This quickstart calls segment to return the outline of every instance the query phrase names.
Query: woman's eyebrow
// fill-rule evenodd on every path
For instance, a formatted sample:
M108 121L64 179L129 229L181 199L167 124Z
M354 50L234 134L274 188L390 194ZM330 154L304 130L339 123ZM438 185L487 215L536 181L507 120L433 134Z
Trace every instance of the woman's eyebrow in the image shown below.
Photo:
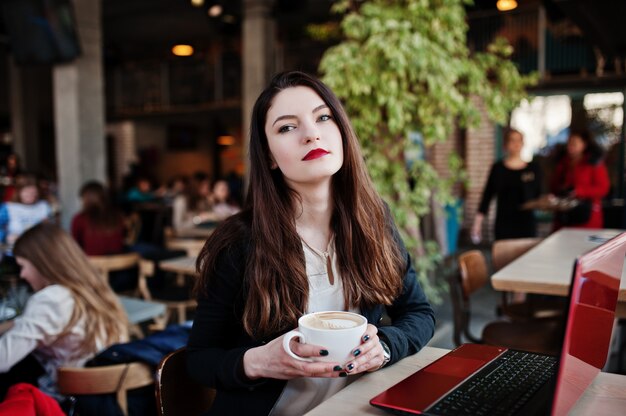
M298 118L294 115L283 115L278 117L277 117L275 121L273 122L272 126L273 126L279 121L286 119L291 119Z
M325 104L322 104L318 106L313 109L312 113L314 113L322 109L327 108L329 107Z
M294 115L283 115L276 118L272 125L273 127L279 120L298 118ZM325 104L321 104L313 109L312 112L313 113L314 113L320 110L329 107Z

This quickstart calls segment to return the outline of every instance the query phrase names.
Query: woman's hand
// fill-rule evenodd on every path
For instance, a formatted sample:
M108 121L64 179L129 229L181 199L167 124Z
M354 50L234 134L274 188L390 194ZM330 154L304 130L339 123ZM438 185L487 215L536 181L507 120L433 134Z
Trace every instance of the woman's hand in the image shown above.
M265 345L248 350L244 355L243 361L244 371L247 377L251 379L264 378L270 378L286 380L301 377L345 377L346 375L339 363L319 362L309 362L297 360L288 355L284 350L282 344L284 336L280 336ZM307 344L300 344L294 338L291 342L291 350L297 355L304 358L310 358L324 356L328 354L324 347Z
M476 244L480 243L480 242L482 238L482 226L484 218L484 215L481 213L476 213L471 229L470 236L473 243Z
M377 334L378 330L374 325L368 324L365 333L362 338L362 344L356 349L352 351L355 359L347 363L344 369L350 375L356 374L367 371L368 372L372 372L381 368L385 358L383 349Z

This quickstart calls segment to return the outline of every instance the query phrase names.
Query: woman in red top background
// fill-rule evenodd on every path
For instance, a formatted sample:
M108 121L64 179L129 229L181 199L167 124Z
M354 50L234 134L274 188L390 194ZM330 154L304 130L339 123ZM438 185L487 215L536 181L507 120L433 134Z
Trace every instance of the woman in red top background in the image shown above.
M573 197L581 200L586 199L591 201L591 215L586 222L573 224L564 222L564 217L557 215L555 219L555 229L565 226L580 228L603 228L602 198L608 194L610 186L607 168L602 159L602 152L587 130L571 131L567 144L565 153L558 162L551 181L551 191L559 197Z
M125 227L122 215L110 204L105 188L100 182L91 181L84 184L80 191L80 196L82 200L82 210L74 216L71 226L72 235L88 256L119 254L124 252L125 234Z

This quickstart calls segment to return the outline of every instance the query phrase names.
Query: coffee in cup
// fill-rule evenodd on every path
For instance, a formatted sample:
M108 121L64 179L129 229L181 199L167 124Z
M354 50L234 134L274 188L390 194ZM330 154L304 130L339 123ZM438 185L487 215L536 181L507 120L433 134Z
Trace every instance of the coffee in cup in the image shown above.
M299 329L288 332L283 339L283 348L293 358L304 361L338 362L344 364L353 358L352 351L360 345L362 337L367 327L367 319L361 315L352 312L336 311L325 311L304 315L298 320ZM303 358L292 352L290 348L290 340L299 337L300 343L307 343L321 346L330 353L326 356L320 356L312 358Z

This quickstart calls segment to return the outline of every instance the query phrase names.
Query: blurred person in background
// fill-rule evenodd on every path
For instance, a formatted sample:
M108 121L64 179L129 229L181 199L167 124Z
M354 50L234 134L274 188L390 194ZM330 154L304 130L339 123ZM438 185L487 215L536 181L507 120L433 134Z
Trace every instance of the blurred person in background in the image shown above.
M152 185L149 179L145 177L138 177L135 182L135 185L128 190L125 197L127 202L131 203L135 203L148 202L154 201L160 198L159 192L152 189Z
M42 223L24 232L15 243L14 252L21 269L20 275L32 288L35 293L30 297L22 314L12 320L0 323L0 400L4 397L7 388L18 382L28 382L37 386L46 393L61 400L56 384L58 368L63 366L82 367L86 361L105 348L115 343L126 341L128 328L126 314L118 299L106 282L96 272L83 252L70 235L54 224Z
M537 233L536 219L532 210L523 210L522 205L526 202L538 198L542 193L542 171L538 163L524 161L521 157L524 141L522 133L514 129L509 129L504 136L504 143L505 157L492 165L487 182L483 191L481 201L471 229L472 242L477 243L482 240L482 232L484 219L488 212L491 201L495 196L497 203L495 226L495 240L502 239L536 237Z
M555 216L554 230L564 226L583 228L602 228L604 224L602 206L602 198L609 194L610 184L607 168L603 160L603 151L593 138L587 129L571 130L571 132L564 150L557 154L557 164L550 182L550 189L553 194L562 198L575 198L578 202L578 206L569 211L558 212Z
M82 210L74 216L71 223L71 234L88 256L96 256L118 254L124 252L125 236L125 227L123 215L111 203L104 185L96 181L89 181L82 186L79 195L82 202Z
M104 185L96 181L89 181L82 186L79 194L82 202L82 210L73 217L71 224L71 233L78 244L88 256L103 256L119 254L129 251L126 246L126 239L127 229L123 215L116 207L112 205ZM138 276L136 267L126 270L119 270L109 273L109 285L117 292L134 289L137 284Z
M11 245L22 233L31 227L43 221L53 219L53 212L52 208L48 202L40 198L40 193L35 177L29 175L27 176L19 176L16 180L16 189L13 197L13 201L7 202L0 206L0 241Z
M165 189L162 196L165 201L170 204L174 201L176 197L183 194L186 190L189 185L189 180L187 176L183 175L178 175L173 177L169 180Z
M2 201L11 201L15 191L15 180L17 176L21 174L20 160L18 155L15 153L9 153L4 162L0 168L0 185L2 185Z
M229 186L226 180L217 180L213 187L211 198L212 205L211 210L216 220L222 220L240 211L239 207L231 195Z
M58 198L58 190L56 182L43 175L38 177L37 182L40 194L40 198L48 202L51 207L52 211L52 215L56 223L60 223L61 206L60 202Z
M196 172L186 191L175 198L173 204L172 224L175 232L185 229L193 228L202 223L207 221L211 221L215 219L211 211L212 203L211 181L208 175L202 172Z

